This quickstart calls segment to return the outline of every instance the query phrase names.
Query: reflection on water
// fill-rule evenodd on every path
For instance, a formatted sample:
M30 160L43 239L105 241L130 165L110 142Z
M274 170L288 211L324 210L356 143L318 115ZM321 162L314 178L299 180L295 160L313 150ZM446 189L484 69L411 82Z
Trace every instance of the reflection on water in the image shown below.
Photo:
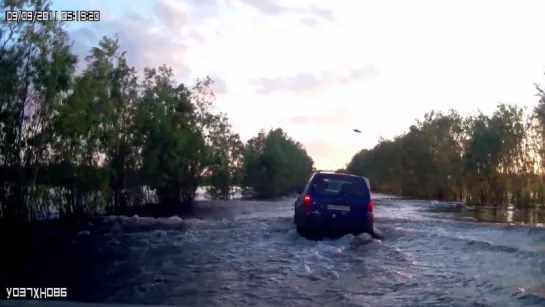
M545 206L524 208L518 208L513 205L483 206L472 206L460 204L456 206L438 207L429 210L432 212L443 213L452 213L454 218L479 222L515 223L516 224L528 224L542 226L545 224Z

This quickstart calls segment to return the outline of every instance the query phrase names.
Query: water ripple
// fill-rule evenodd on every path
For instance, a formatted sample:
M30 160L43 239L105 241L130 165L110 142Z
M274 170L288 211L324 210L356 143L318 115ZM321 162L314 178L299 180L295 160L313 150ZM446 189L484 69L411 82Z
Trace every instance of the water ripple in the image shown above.
M211 219L183 219L176 217L157 219L137 217L109 217L94 224L70 240L64 251L71 253L68 262L35 268L34 274L57 274L59 282L69 285L72 295L71 299L90 302L141 304L165 304L187 306L333 306L543 306L545 302L545 233L542 228L484 223L473 223L426 216L421 212L419 202L388 199L376 201L377 218L376 225L385 236L384 242L350 235L335 240L309 241L299 236L294 229L291 215L292 205L291 200L276 202L251 202L221 203L232 214Z

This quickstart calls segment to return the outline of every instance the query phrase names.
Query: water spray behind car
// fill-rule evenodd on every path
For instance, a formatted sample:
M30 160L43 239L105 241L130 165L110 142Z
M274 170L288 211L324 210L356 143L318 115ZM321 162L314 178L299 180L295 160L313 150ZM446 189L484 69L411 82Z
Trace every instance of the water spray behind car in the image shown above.
M370 234L372 237L376 239L383 240L384 238L383 234L380 231L374 224L373 226L373 230ZM353 128L353 132L360 134L362 133L360 129ZM369 178L365 177L365 178L370 190L370 182Z

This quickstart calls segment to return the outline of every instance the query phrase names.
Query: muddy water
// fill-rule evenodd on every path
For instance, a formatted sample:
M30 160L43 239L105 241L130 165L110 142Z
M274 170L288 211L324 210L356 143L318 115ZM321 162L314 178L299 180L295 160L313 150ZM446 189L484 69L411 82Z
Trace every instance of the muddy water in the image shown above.
M47 257L48 262L35 269L33 278L52 279L67 286L71 299L80 301L117 304L123 303L192 306L408 306L545 306L545 228L534 225L517 225L486 223L466 218L455 210L444 210L456 204L388 199L376 195L376 225L385 236L383 241L348 235L337 240L309 241L299 236L294 230L292 213L293 199L272 202L240 201L200 204L203 209L209 208L207 217L196 219L164 218L114 217L94 222L88 230L73 238L63 253L72 253L62 264L54 263L58 257Z

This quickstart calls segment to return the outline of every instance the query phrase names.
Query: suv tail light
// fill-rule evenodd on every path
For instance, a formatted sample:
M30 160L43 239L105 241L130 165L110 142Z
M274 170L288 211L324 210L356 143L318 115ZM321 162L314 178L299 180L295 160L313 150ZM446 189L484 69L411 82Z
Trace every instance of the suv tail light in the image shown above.
M307 209L311 208L310 207L311 202L311 198L310 195L305 195L303 199L303 207Z
M372 200L370 202L369 200L368 207L368 212L370 213L374 212L373 211L374 204Z

